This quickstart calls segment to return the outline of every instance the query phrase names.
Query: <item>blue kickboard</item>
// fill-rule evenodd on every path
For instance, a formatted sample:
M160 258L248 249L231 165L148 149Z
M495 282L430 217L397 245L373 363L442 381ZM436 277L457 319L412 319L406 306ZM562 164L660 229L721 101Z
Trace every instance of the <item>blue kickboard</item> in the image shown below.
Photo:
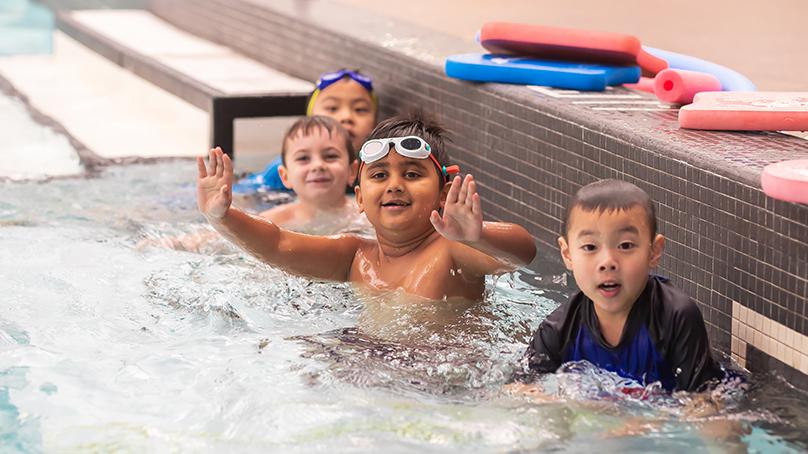
M557 88L592 91L603 91L608 86L639 82L641 71L638 66L614 66L539 59L490 54L472 53L451 56L447 58L445 66L446 74L450 77L474 81L548 86Z

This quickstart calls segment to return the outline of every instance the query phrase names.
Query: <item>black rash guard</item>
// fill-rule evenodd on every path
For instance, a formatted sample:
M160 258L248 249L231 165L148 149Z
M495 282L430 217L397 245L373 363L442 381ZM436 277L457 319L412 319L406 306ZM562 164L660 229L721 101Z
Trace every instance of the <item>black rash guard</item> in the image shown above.
M531 373L554 373L560 365L569 361L585 360L624 377L634 379L644 385L660 380L665 389L695 391L712 379L721 379L724 374L717 362L712 358L705 324L696 303L666 279L658 276L650 276L643 292L632 307L618 345L612 348L603 338L592 301L580 291L548 316L540 325L525 355Z

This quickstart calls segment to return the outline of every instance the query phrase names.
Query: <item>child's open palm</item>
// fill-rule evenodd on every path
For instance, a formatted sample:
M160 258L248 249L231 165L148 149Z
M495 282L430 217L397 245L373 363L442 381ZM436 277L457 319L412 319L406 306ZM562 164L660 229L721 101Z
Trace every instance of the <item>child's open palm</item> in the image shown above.
M476 189L476 185L472 175L468 174L462 181L458 175L453 180L443 208L443 217L436 210L431 213L430 219L436 230L447 239L455 241L478 241L481 236L483 223L479 196Z
M198 169L197 190L198 207L203 214L210 218L222 218L232 203L232 191L233 171L232 160L218 147L210 150L209 159L207 169L203 157L197 157Z

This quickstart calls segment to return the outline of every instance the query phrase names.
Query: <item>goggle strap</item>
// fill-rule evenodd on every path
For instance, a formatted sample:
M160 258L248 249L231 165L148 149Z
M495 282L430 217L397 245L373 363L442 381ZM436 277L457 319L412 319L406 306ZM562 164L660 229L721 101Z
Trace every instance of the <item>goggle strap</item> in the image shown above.
M309 117L313 115L313 109L317 99L320 93L320 89L316 87L309 98L309 101L306 108L306 116L310 116Z
M447 177L450 175L455 175L460 174L460 169L459 165L453 165L449 166L443 166L442 168L443 174Z
M437 167L440 171L440 172L443 177L445 182L449 182L449 175L455 175L460 173L460 169L459 165L443 166L438 162L434 155L430 154L429 157Z

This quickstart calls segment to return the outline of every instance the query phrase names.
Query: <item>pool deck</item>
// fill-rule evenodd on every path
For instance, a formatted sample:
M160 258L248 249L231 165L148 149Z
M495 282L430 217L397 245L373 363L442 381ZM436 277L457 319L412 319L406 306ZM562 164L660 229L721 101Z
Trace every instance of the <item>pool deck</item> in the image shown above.
M100 157L113 160L136 157L188 157L202 154L207 148L208 118L205 112L159 89L119 67L60 32L55 32L54 54L4 57L0 58L0 74L28 99L32 107L61 124L73 137Z
M660 3L636 0L625 0L615 3L592 0L575 0L562 3L552 0L511 1L499 4L484 0L410 0L406 2L395 2L395 19L408 21L440 34L444 34L471 41L482 23L493 21L504 21L625 33L639 37L644 45L694 56L732 68L751 79L761 91L808 91L808 56L804 43L808 42L808 30L805 19L808 15L808 2L791 0L773 3L762 0L735 1L731 0L680 0L676 2ZM375 0L339 0L345 4L381 15L390 14L392 2Z
M173 158L189 158L207 154L211 123L209 113L197 103L184 100L149 82L85 46L58 29L54 34L54 52L49 55L20 55L0 57L0 75L12 92L24 98L40 120L70 136L85 163L128 162L135 160ZM127 42L135 52L167 68L197 74L201 83L223 93L238 95L257 90L270 92L292 88L308 93L311 84L272 70L227 48L176 29L168 30L153 16L141 11L95 10L74 12L76 21L92 27L111 40ZM293 117L239 119L235 121L237 147L241 153L236 171L256 171L276 156L282 134Z

